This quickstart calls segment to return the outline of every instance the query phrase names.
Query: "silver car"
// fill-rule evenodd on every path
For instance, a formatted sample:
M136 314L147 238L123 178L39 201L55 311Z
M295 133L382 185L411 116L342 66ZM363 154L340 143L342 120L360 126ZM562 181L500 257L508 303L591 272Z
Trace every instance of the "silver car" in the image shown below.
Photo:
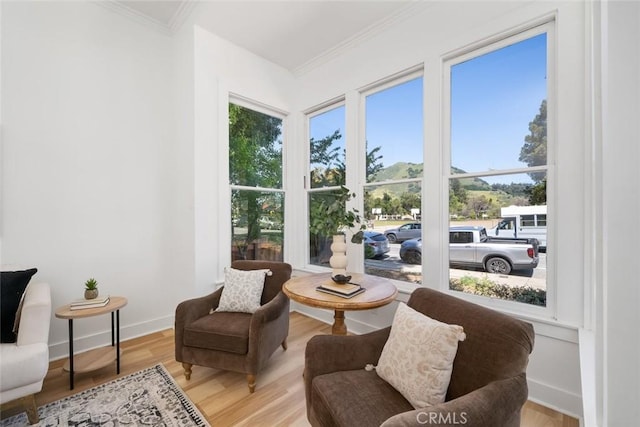
M407 223L397 228L389 229L384 231L384 233L390 243L399 243L410 239L422 237L421 232L421 223Z
M373 231L365 231L364 236L363 243L373 249L372 255L368 257L375 258L381 258L385 254L389 252L389 243L386 237L381 233Z

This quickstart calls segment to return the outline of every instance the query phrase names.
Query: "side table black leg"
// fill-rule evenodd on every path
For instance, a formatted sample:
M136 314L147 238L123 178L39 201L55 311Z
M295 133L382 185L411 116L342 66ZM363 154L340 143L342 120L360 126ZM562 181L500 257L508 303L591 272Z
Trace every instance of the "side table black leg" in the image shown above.
M116 345L117 365L117 374L120 374L120 327L119 310L116 310L116 339L117 347Z
M68 319L69 339L69 364L70 386L71 391L74 387L74 359L73 336L73 319Z
M111 332L112 346L115 346L114 335L114 312L111 312Z

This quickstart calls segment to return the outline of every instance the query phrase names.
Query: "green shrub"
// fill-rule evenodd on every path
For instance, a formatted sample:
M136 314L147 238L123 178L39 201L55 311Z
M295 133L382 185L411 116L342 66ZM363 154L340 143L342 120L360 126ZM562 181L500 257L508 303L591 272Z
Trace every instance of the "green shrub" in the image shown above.
M478 278L480 277L465 276L458 279L450 279L450 289L472 294L497 298L541 306L546 306L546 290L529 287L514 287L503 284L493 282L486 277Z

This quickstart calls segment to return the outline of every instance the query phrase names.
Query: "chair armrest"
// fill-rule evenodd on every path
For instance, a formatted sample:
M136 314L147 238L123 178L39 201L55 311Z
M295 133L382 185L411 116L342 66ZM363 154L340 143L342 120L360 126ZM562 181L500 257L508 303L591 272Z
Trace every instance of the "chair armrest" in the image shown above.
M429 407L413 410L396 415L386 420L380 427L412 427L428 424L443 426L458 426L462 425L481 426L493 426L516 427L520 425L521 410L528 397L528 392L525 372L515 377L495 381L479 389L453 400Z
M17 345L21 346L39 343L48 344L50 323L51 319L51 299L50 288L47 283L31 283L26 289L19 322L17 341Z
M188 300L182 302L176 307L175 322L176 330L181 329L186 325L210 313L210 310L218 306L223 287L208 295Z
M353 336L318 335L311 338L307 344L305 354L305 377L311 379L318 375L339 371L362 369L368 364L376 365L389 335L390 327L366 334Z
M289 303L289 299L283 292L279 292L272 300L261 306L253 313L251 324L252 329L261 327L265 324L278 318L284 310L288 311Z
M47 341L31 344L18 346L13 343L0 344L0 379L0 399L1 403L21 397L28 393L25 389L27 390L40 383L36 391L40 391L43 380L47 373L49 365L49 350Z
M283 292L279 292L273 299L259 308L252 316L249 329L249 348L246 365L251 367L256 373L260 366L264 365L275 348L281 344L288 334L289 322L289 300Z
M185 326L204 316L209 314L210 310L218 306L223 287L208 295L188 300L182 302L176 307L174 324L175 356L177 361L183 361L182 354L184 330Z

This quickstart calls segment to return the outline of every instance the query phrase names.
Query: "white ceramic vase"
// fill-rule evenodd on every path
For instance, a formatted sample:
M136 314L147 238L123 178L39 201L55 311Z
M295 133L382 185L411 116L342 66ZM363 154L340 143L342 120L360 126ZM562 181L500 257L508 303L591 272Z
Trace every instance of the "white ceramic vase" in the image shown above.
M333 241L330 247L332 251L332 255L329 261L332 268L332 275L335 276L339 274L346 275L347 259L346 253L347 245L345 239L345 235L341 234L333 235Z

